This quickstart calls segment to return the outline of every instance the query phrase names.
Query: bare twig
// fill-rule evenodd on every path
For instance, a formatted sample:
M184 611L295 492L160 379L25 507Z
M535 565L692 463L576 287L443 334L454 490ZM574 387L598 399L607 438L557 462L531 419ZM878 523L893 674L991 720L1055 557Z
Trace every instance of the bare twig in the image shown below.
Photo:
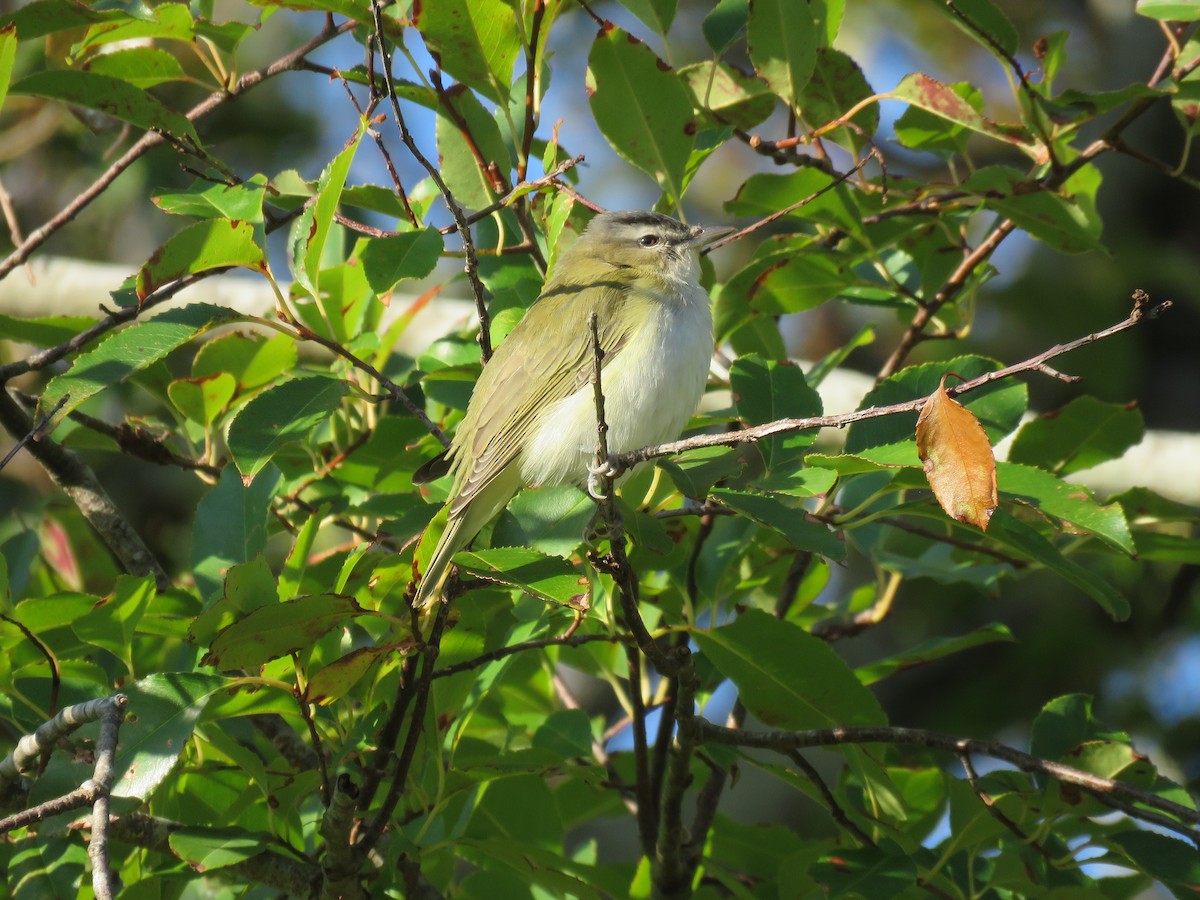
M117 890L116 877L110 868L108 854L109 810L109 796L114 777L114 765L119 729L125 714L126 697L119 694L109 698L101 714L99 735L96 747L96 759L92 780L83 786L92 790L94 794L91 835L88 846L88 854L92 867L93 891L97 900L112 900Z
M864 846L875 848L876 844L861 828L848 817L815 767L797 749L790 749L786 754L815 787L821 795L834 821L844 829L852 834Z
M46 222L35 230L0 263L0 280L22 263L51 236L72 220L102 193L116 178L149 150L165 142L166 138L163 134L151 131L143 135L95 181ZM335 27L327 17L325 26L320 33L298 48L265 67L245 74L233 85L214 93L191 109L186 115L187 120L194 122L221 106L276 75L300 68L300 64L309 53L342 34L358 26L357 22L350 20Z
M383 75L387 86L393 112L402 142L417 161L426 171L438 189L457 226L465 253L465 271L474 297L477 313L480 319L480 331L479 340L483 363L487 363L492 354L490 334L490 321L485 290L478 273L478 262L464 211L443 179L440 172L420 150L409 130L401 109L395 88L391 56L388 49L382 22L382 0L370 0L375 31L375 41L382 64Z
M1124 782L1106 778L1050 760L1037 757L995 741L960 738L926 730L897 727L851 727L789 732L785 731L757 732L737 730L716 725L702 718L696 718L701 743L715 743L772 750L783 753L804 748L878 743L908 745L950 751L961 758L963 753L1000 759L1023 771L1045 775L1078 787L1107 804L1111 800L1148 807L1166 814L1177 830L1195 840L1196 831L1186 825L1200 825L1200 811ZM1140 815L1141 809L1133 809L1132 815Z
M524 651L542 649L549 647L574 647L596 642L621 643L631 640L628 635L603 633L605 634L575 634L551 638L529 640L497 649L480 655L466 661L435 670L432 677L436 679L450 676L479 668L490 663Z
M928 398L922 398L884 406L871 407L851 413L796 419L787 419L717 434L700 435L621 454L611 459L623 470L654 458L678 454L692 449L717 446L733 446L745 442L752 443L773 435L829 427L844 428L856 422L892 415L919 411ZM1139 290L1134 293L1135 308L1126 319L1110 327L1066 343L1056 345L1026 360L982 375L947 390L951 397L966 393L991 383L1023 372L1038 371L1048 360L1112 336L1140 324L1143 320L1156 318L1171 307L1170 300L1152 306L1147 295Z
M136 575L153 575L160 589L170 584L166 573L153 554L118 508L89 467L74 453L62 447L51 438L47 436L28 443L27 449L51 477L69 496L127 572ZM26 435L33 431L33 425L27 414L5 390L0 389L0 426L13 435Z
M343 772L336 780L333 792L320 825L320 833L325 842L321 895L322 900L336 900L340 898L355 900L363 896L362 888L355 876L358 868L357 861L352 851L350 838L358 794L357 788L352 778Z

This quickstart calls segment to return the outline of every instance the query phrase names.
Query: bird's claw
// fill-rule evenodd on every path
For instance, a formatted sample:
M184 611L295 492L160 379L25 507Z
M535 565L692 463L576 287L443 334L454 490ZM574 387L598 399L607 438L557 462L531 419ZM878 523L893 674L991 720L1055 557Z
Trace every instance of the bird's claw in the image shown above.
M588 465L587 492L592 499L599 501L609 499L609 494L602 490L604 481L610 481L622 473L623 468L616 455L611 454L602 462L594 461Z

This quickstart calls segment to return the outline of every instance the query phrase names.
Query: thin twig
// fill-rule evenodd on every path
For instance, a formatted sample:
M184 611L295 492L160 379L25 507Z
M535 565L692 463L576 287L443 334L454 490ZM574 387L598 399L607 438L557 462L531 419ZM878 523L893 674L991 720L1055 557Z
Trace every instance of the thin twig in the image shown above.
M991 816L998 821L1017 838L1020 843L1030 845L1047 859L1054 860L1054 855L1039 842L1024 833L1016 823L996 805L996 801L985 791L979 783L979 777L974 767L973 762L969 753L961 753L959 758L968 782L979 799Z
M102 193L122 173L149 150L165 142L166 138L162 133L152 131L146 133L137 141L98 178L50 219L32 232L0 264L0 279L27 260L32 253L54 234L73 219ZM334 28L328 19L321 32L301 46L267 66L244 75L233 85L213 93L185 114L188 120L194 122L261 83L281 73L298 69L307 54L359 25L351 19Z
M110 868L108 856L109 808L109 796L115 774L114 765L120 726L124 718L127 699L123 694L108 698L100 720L100 731L96 746L95 765L92 778L88 785L95 793L93 808L91 833L88 846L88 855L91 863L93 892L97 900L112 900L117 890L116 875Z
M435 670L431 678L437 679L451 676L466 671L470 671L496 661L521 652L552 647L574 647L596 642L623 643L632 640L628 635L603 633L605 634L579 634L550 638L529 640L497 649L480 655L471 659Z
M1124 782L1106 778L1050 760L1037 757L995 741L960 738L926 730L897 727L852 727L798 731L755 732L730 729L697 717L700 742L774 750L778 752L815 747L882 743L917 746L948 751L960 757L965 753L1000 759L1023 771L1045 775L1078 787L1107 804L1110 799L1146 806L1172 816L1175 829L1183 833L1181 823L1200 826L1200 811ZM1186 828L1189 838L1196 838L1195 829Z
M375 32L375 41L378 49L389 97L401 140L408 150L429 175L439 191L458 228L465 252L465 270L473 295L480 322L479 341L484 365L491 359L490 319L487 306L486 293L478 272L478 262L464 211L442 177L440 172L420 150L411 133L401 110L393 76L391 55L388 50L382 22L382 0L370 0Z
M876 848L876 843L855 823L850 819L842 808L818 771L797 749L791 748L785 753L818 791L821 795L831 816L837 824L854 835L859 842L867 847Z
M923 397L914 400L863 409L855 412L807 418L785 419L732 431L701 435L648 447L615 456L611 460L624 470L654 458L678 454L693 449L717 446L733 446L745 442L752 443L774 435L829 427L844 428L856 422L892 415L919 411L929 397ZM1110 327L1066 343L1056 345L1029 359L985 374L947 389L948 395L957 396L1020 373L1038 370L1048 360L1112 336L1140 324L1144 319L1155 319L1171 307L1170 300L1152 306L1144 292L1135 291L1135 308L1126 319Z

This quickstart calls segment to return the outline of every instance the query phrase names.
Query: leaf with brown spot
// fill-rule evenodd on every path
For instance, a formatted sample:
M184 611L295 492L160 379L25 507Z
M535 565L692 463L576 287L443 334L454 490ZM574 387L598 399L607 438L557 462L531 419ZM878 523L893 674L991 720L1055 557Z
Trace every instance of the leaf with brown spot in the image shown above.
M971 412L949 397L945 389L946 373L942 378L938 389L924 404L916 426L917 449L930 485L942 509L954 519L975 525L985 531L990 518L998 504L996 466L992 449L982 425Z

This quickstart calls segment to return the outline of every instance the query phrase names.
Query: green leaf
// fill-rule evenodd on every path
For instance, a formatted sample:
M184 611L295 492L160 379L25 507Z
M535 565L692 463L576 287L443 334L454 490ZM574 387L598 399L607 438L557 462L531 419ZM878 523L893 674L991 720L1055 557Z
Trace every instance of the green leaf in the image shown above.
M595 514L595 503L584 493L572 485L553 485L522 491L517 495L497 521L492 536L492 543L501 546L529 547L551 555L569 556L579 545L584 528Z
M352 597L332 594L319 594L300 597L286 602L261 607L252 611L221 631L200 663L225 670L258 668L271 660L311 646L320 637L350 619L367 613Z
M862 684L870 685L899 672L976 647L997 642L1016 642L1008 626L994 622L961 636L932 638L919 643L903 652L855 670L856 675Z
M222 589L225 574L231 566L253 560L265 547L267 539L266 519L280 473L272 466L246 487L234 466L225 466L217 483L199 502L194 523L191 559L192 571L202 598L207 599Z
M32 318L21 318L0 314L0 334L4 334L4 339L32 344L39 347L52 347L67 342L83 331L95 325L97 319L84 316L51 316Z
M1030 736L1030 752L1039 757L1054 760L1065 760L1078 746L1091 741L1130 741L1125 732L1113 731L1093 718L1092 697L1078 693L1058 697L1044 705L1032 725Z
M286 335L265 336L234 333L219 337L204 344L199 349L193 362L192 374L194 378L201 379L227 373L236 379L239 391L248 391L268 383L295 366L298 358L295 342Z
M193 224L176 233L151 256L138 272L136 278L136 291L139 302L144 300L157 289L187 275L218 268L241 267L265 273L266 263L263 251L255 239L255 228L250 222L226 219L212 219Z
M590 758L592 751L592 729L588 714L583 709L561 709L550 714L534 732L531 743L534 748L547 750L564 759L576 757Z
M1032 527L1011 516L1002 507L995 511L989 524L988 534L1059 575L1089 595L1116 621L1125 621L1131 612L1128 600L1116 590L1106 578L1066 558L1053 544Z
M403 649L400 645L385 644L384 645L359 648L321 668L310 678L306 686L305 695L307 702L328 705L340 699L378 663L380 659L394 654Z
M1162 21L1173 21L1186 22L1200 20L1200 3L1195 0L1137 0L1136 11L1141 15Z
M587 85L591 107L596 123L615 151L631 164L652 177L676 205L683 193L684 173L695 142L696 124L688 91L681 78L643 43L618 27L605 27L593 44L588 60Z
M1030 465L1061 475L1066 475L1122 456L1128 449L1141 441L1144 433L1142 414L1135 406L1109 403L1084 395L1074 399L1059 411L1043 415L1024 424L1017 433L1009 453L1009 461Z
M1104 841L1116 847L1139 869L1157 880L1180 889L1175 896L1187 896L1194 893L1200 881L1200 859L1194 846L1172 837L1139 829L1132 829L1107 837ZM1104 861L1121 862L1118 858L1106 857Z
M228 435L229 450L244 480L249 483L281 448L291 442L304 440L311 431L339 409L348 387L343 380L323 376L307 376L292 379L261 392L243 406L229 424Z
M208 644L216 633L256 609L277 603L279 599L276 579L267 563L261 555L256 555L250 562L232 564L224 574L223 593L212 605L193 620L189 630L189 636L195 643Z
M377 296L388 293L402 280L424 278L431 274L439 258L443 248L442 236L432 227L391 237L366 239L363 243L359 255L368 283Z
M1019 33L1006 14L990 0L954 0L950 3L936 2L936 6L966 33L995 55L1004 60L1015 55L1019 46Z
M758 173L748 178L738 189L734 198L726 202L725 209L730 215L764 217L808 199L812 199L790 212L788 218L811 219L843 227L855 233L861 228L861 221L864 211L859 208L850 192L840 186L829 189L835 182L835 177L817 168L803 168L788 174ZM755 256L766 258L773 257L775 252L766 241ZM791 256L796 251L790 246L779 250Z
M194 39L194 23L187 3L165 2L148 9L138 10L139 14L108 22L100 22L91 26L81 42L72 50L78 55L95 47L118 42L143 40L148 38L169 39L190 42Z
M653 29L659 34L665 37L670 29L676 13L677 0L621 0L622 4L648 26Z
M32 73L11 87L12 94L36 96L97 110L141 129L163 131L199 144L199 139L191 122L185 117L168 109L158 100L144 90L118 78L76 70L62 69Z
M815 67L821 35L807 3L790 0L753 0L750 6L747 37L750 57L756 71L779 96L792 107L798 107L802 103L803 94Z
M53 420L58 421L86 400L106 388L123 381L162 358L191 339L217 325L240 319L240 315L226 308L200 303L167 310L150 319L133 323L77 357L71 369L51 380L39 400L39 417L45 416L66 396L68 400Z
M1014 463L999 463L997 467L999 489L1004 497L1018 497L1046 513L1060 519L1079 530L1094 534L1112 546L1130 555L1134 554L1134 545L1123 510L1117 502L1101 505L1086 487L1065 482L1042 470Z
M124 12L117 10L98 11L73 0L39 0L21 7L11 14L0 16L0 27L15 26L20 41L30 41L47 35L79 28L101 21L126 20L130 17Z
M895 131L898 141L909 149L933 153L944 159L966 154L971 132L967 127L951 122L918 106L912 105L896 120ZM956 82L942 86L956 94L977 113L981 113L983 108L983 96L980 90L968 82Z
M171 850L198 871L203 872L245 861L267 851L269 846L267 838L233 827L216 827L206 826L202 828L184 827L171 832L168 840Z
M817 62L811 79L804 90L801 106L805 121L816 129L841 117L858 103L874 95L874 91L857 63L847 54L831 48L820 48L817 52ZM828 133L830 139L852 149L858 149L870 144L879 124L879 109L877 103L870 103L860 110L848 121L855 127L841 126Z
M997 361L975 356L965 356L943 361L908 367L886 379L865 396L859 409L895 404L928 396L937 389L945 373L953 372L968 380L1002 367ZM1027 406L1028 390L1023 383L1010 379L992 383L955 398L978 418L993 443L1016 428ZM918 414L914 412L861 421L849 426L845 451L854 454L872 447L904 442L912 439Z
M744 73L731 65L714 61L706 61L679 69L679 74L685 81L692 95L695 108L709 111L716 122L747 130L752 129L770 116L776 106L776 98L758 78Z
M148 676L123 690L127 697L127 718L120 731L120 742L114 768L118 775L112 787L113 797L129 797L145 800L172 770L186 747L201 713L213 694L229 688L230 680L221 676L197 673L167 673Z
M168 82L189 80L177 58L163 49L156 47L133 47L101 54L88 60L82 67L83 71L114 77L130 83L139 88L147 88Z
M792 729L825 728L841 725L886 725L886 717L873 694L861 685L845 662L825 643L797 626L751 608L732 623L707 632L698 630L692 633L701 650L721 672L738 686L740 699L752 713L767 725Z
M16 28L12 23L0 28L0 108L3 108L4 103L9 87L12 72L15 60L18 38Z
M511 167L511 154L496 122L473 93L460 84L445 91L443 103L436 121L436 135L442 175L448 187L465 206L481 209L491 203L502 190L507 181ZM495 174L481 167L495 168Z
M778 362L754 356L743 356L735 361L730 370L730 387L738 415L750 425L764 424L783 419L819 416L822 412L822 402L818 393L807 385L801 368L788 360ZM816 439L816 431L772 437L756 443L769 470L800 455Z
M506 0L438 0L419 4L416 9L415 24L440 67L468 87L499 103L508 101L515 61L520 50L520 30L515 26L514 17L520 14Z
M796 501L786 502L774 495L724 489L714 489L710 495L714 501L730 509L737 511L783 535L793 546L818 553L830 559L841 560L845 558L845 544L824 523L807 521L803 508Z
M505 547L485 550L461 552L455 555L454 562L463 569L483 579L523 589L539 598L576 607L591 594L588 579L573 567L568 560L523 547Z
M343 150L323 169L318 182L317 200L298 218L292 233L292 250L293 272L298 282L315 297L319 296L318 285L322 256L351 164L365 130L365 123L360 122L359 130Z
M943 119L962 126L972 131L1015 146L1037 161L1045 155L1044 148L1028 129L1023 126L998 123L986 117L952 87L922 73L913 73L904 77L891 93L892 97L923 109Z
M188 418L205 426L210 425L228 406L237 388L237 384L233 376L224 372L216 375L195 379L182 379L171 382L168 386L168 394L173 404Z
M266 189L266 179L262 176L256 176L248 181L234 185L197 180L185 191L156 194L152 199L156 206L168 213L199 218L219 218L261 224L263 220L262 207Z
M1100 241L1101 223L1090 207L1042 187L1036 181L1028 180L1017 170L999 166L989 166L976 171L962 184L963 189L980 197L986 207L1010 219L1031 236L1064 253L1077 253L1104 249Z
M818 863L809 870L809 874L818 884L824 897L843 898L899 897L905 894L913 884L920 880L920 873L913 859L905 855L889 855L877 849L839 848L836 853Z
M720 55L736 40L741 36L748 23L749 13L749 0L720 0L702 22L702 32L709 45L716 54Z
M107 650L124 663L128 674L132 676L136 675L132 647L134 634L156 592L154 579L150 576L140 578L124 575L118 578L112 594L103 600L87 615L75 621L71 628L80 640Z

